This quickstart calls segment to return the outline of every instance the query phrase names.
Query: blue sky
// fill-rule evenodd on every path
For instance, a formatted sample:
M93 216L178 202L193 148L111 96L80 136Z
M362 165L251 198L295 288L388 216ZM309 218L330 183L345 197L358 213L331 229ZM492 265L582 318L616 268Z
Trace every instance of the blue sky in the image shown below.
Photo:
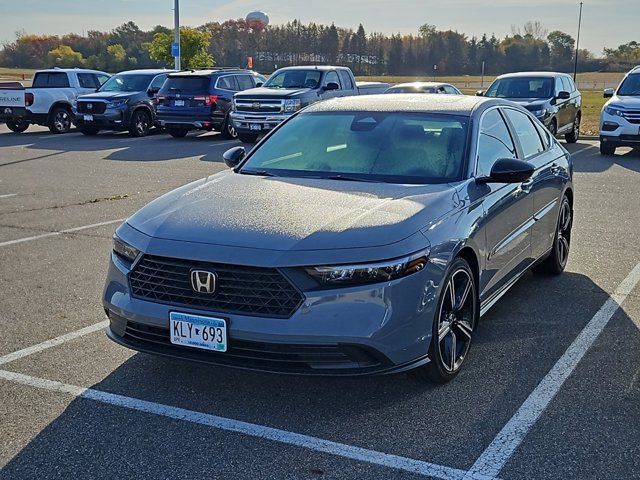
M528 20L540 20L548 30L560 29L575 36L577 26L578 0L500 0L482 1L460 0L240 0L181 0L182 24L198 25L208 21L242 17L250 11L258 9L268 13L274 24L298 17L304 22L313 21L354 28L362 21L367 31L416 33L422 23L434 24L440 29L452 29L472 35L479 35L485 32L503 36L511 32L512 25L519 26ZM15 31L24 30L30 33L45 33L60 34L70 32L81 33L90 29L108 30L128 20L132 20L145 29L157 24L172 25L172 0L0 0L0 42L13 40ZM583 27L580 45L599 55L604 46L614 47L632 40L640 41L637 25L640 18L640 0L584 0Z

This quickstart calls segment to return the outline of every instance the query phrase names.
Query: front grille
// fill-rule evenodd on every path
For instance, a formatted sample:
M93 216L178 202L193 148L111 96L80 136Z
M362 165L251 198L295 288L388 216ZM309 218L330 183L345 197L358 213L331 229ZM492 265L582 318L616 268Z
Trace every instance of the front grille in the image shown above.
M626 110L622 112L623 119L624 118L629 122L633 124L640 124L640 110Z
M242 340L230 338L228 350L224 352L212 352L200 349L172 344L169 338L169 329L132 322L127 322L124 337L128 344L144 350L174 355L189 359L222 365L286 373L346 373L357 370L372 370L388 364L388 360L377 353L358 346L333 344L303 345L277 344Z
M106 103L102 102L91 102L81 101L83 102L78 101L77 106L77 110L79 113L94 114L101 114L105 112L106 108ZM91 108L87 107L91 104Z
M164 257L145 255L135 266L129 275L131 290L134 297L174 305L182 305L224 313L283 318L289 318L300 305L303 299L302 294L276 269L200 262ZM213 272L217 275L216 291L212 294L198 293L191 287L190 270L201 269Z
M253 113L278 113L282 111L282 100L261 100L257 99L253 100L249 99L236 99L236 108L238 112Z

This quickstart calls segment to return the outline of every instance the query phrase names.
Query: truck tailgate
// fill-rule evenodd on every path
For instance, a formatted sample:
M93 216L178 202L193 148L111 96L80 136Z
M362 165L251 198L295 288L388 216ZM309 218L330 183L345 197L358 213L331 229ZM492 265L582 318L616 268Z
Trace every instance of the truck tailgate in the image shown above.
M8 108L25 107L25 90L22 86L17 88L0 88L0 108Z

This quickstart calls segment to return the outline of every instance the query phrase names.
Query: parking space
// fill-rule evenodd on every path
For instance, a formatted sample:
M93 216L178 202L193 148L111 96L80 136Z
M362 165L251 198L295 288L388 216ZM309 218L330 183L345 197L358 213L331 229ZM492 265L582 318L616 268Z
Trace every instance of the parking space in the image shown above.
M571 256L566 274L556 278L526 275L481 321L468 362L458 379L445 386L425 385L404 375L363 378L306 378L245 372L150 356L129 351L109 341L102 331L105 319L100 299L113 232L119 222L152 199L184 183L222 170L221 153L238 142L221 140L218 134L195 135L179 140L160 134L137 140L121 134L53 136L40 129L16 136L0 125L0 394L3 399L0 409L0 478L66 478L82 471L87 478L191 478L206 475L213 478L338 478L471 478L635 478L640 464L640 376L636 354L640 345L640 247L636 241L640 219L640 154L624 148L614 157L600 157L595 140L568 146L575 154L575 221Z

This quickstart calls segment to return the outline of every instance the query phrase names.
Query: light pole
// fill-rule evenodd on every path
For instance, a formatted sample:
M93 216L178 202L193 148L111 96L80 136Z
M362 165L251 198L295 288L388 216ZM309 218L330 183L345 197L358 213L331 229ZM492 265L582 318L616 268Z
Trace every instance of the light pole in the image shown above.
M174 7L174 44L172 47L172 53L175 58L175 69L179 71L181 68L181 62L180 39L180 30L179 7L179 0L175 0Z
M581 22L581 18L582 14L583 2L580 2L579 17L577 36L576 43L575 59L574 66L574 73L573 78L574 82L576 82L577 76L577 67L578 63L579 45L580 38Z

